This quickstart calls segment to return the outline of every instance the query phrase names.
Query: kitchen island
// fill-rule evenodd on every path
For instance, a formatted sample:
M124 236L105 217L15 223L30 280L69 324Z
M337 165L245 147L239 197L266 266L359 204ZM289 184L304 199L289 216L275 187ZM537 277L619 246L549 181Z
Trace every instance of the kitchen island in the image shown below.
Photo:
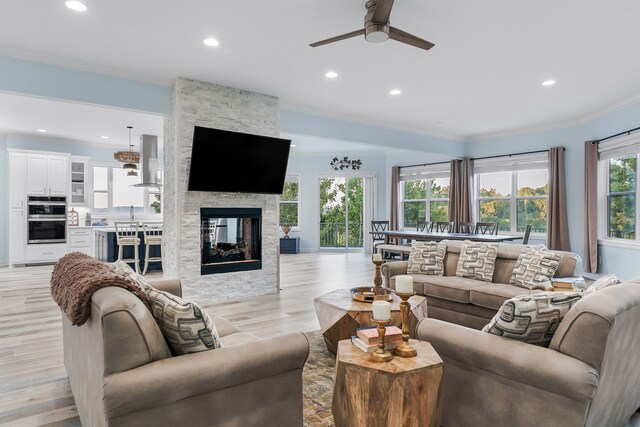
M117 241L116 233L114 227L94 227L95 233L95 258L104 262L115 262L118 258L118 251L119 247ZM146 247L144 240L144 235L141 230L137 235L140 240L140 244L138 248L139 268L141 272L144 266ZM152 258L161 256L161 247L158 245L152 245L150 248L150 257ZM123 258L128 259L134 258L133 251L135 247L125 246L123 254ZM162 271L162 266L160 262L149 262L148 271ZM133 261L129 265L135 269Z

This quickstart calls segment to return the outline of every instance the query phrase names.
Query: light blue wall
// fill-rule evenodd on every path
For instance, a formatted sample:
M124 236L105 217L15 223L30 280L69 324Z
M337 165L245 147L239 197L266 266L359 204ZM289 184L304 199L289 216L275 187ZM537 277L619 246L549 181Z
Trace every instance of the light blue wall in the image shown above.
M360 159L362 163L361 172L372 172L376 174L376 186L374 190L376 194L375 218L385 218L385 207L386 199L384 191L386 179L386 160L384 155L354 155L354 153L336 153L334 154L291 156L287 170L287 174L299 174L301 179L300 198L300 231L289 232L292 237L300 237L301 251L306 252L315 251L318 246L318 233L319 227L316 209L318 209L318 174L328 173L332 172L329 165L331 160L334 156L341 157L346 155L353 159Z
M7 136L0 133L0 265L7 263L9 258L8 251L9 244L8 239L9 234L8 221L9 212L8 205L8 174L7 159L8 157L6 149L7 145Z
M103 75L95 73L30 61L0 55L0 91L27 94L40 97L61 99L157 113L169 115L171 104L171 87Z
M584 213L583 209L584 199L584 141L602 138L640 125L640 103L636 103L578 126L521 135L517 135L467 143L467 156L478 157L546 149L557 146L566 147L565 162L568 218L569 224L571 249L582 256L584 252ZM599 249L602 260L599 273L604 274L614 273L623 279L629 279L640 275L640 263L636 262L640 254L640 250L610 247L600 245Z

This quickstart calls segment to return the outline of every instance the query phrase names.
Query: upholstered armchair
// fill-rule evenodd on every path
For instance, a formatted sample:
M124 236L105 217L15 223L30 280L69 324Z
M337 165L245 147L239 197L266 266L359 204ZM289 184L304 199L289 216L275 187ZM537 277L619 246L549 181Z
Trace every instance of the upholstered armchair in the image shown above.
M532 345L434 319L425 319L417 327L417 338L431 342L444 361L444 373L442 387L443 416L442 427L481 426L567 426L608 427L623 426L640 405L640 369L637 364L640 351L640 277L629 282L603 289L585 297L576 304L562 321L548 348Z
M269 426L302 426L302 370L309 352L308 342L304 334L296 333L269 339L261 339L241 331L222 318L213 317L224 348L172 357L168 347L150 312L134 295L121 288L107 287L93 293L91 315L82 327L73 326L63 314L64 360L81 421L84 426ZM154 287L181 296L180 281L153 282Z

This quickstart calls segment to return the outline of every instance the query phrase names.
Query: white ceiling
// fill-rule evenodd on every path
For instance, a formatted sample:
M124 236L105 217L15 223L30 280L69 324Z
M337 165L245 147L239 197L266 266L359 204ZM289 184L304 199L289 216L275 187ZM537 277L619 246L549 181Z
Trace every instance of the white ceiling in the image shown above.
M133 126L132 133L132 141L137 147L140 134L158 135L159 146L163 139L163 117L161 116L89 105L0 93L0 133L15 134L31 134L51 138L112 146L121 146L126 149L128 145L128 130L126 126ZM110 139L103 139L102 136L108 136ZM47 130L42 134L39 129Z
M389 148L377 145L337 140L304 135L281 133L282 138L290 139L292 144L291 153L294 155L300 155L322 153L350 153L375 154L386 154Z
M0 17L0 45L30 52L36 59L48 55L52 60L91 65L97 69L165 81L182 76L279 96L285 108L298 108L402 128L468 138L526 128L550 126L577 120L640 95L640 2L636 0L541 0L537 1L397 0L391 16L391 25L436 43L428 52L390 41L370 45L361 37L314 49L308 43L362 28L365 0L247 0L243 1L199 0L184 2L165 0L85 0L89 10L81 14L65 8L63 0L4 0ZM201 43L205 37L216 37L222 45L210 49ZM338 80L329 82L322 76L329 69L339 72ZM404 92L400 97L389 96L388 90L398 87ZM557 86L541 87L542 80L557 79Z

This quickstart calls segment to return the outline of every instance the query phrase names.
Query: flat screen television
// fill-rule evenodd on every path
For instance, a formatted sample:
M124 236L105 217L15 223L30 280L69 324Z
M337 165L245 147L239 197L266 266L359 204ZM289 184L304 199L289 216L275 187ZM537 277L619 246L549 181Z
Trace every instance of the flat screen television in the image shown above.
M291 140L195 126L194 131L191 162L188 185L188 191L226 192L243 193L282 194L287 169Z

